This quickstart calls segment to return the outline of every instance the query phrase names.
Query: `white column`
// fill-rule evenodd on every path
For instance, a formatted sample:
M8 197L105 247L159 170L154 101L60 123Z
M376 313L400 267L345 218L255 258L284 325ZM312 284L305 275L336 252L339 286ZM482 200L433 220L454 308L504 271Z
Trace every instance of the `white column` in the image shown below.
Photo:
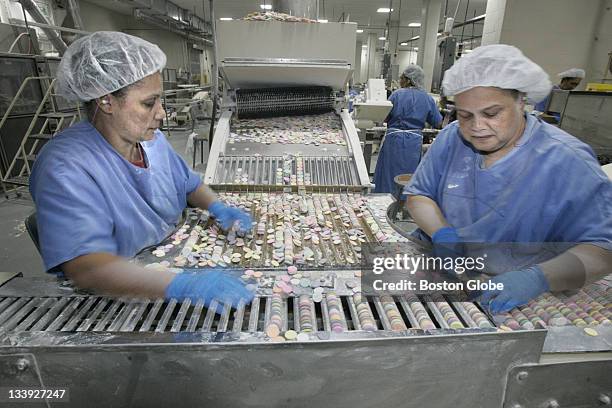
M371 33L368 35L367 52L367 62L366 77L361 80L366 83L368 78L376 78L380 75L380 71L377 72L377 66L376 62L377 54L376 49L379 42L377 33Z
M483 45L502 43L516 46L527 56L543 68L549 75L553 83L558 83L557 73L573 67L585 69L592 69L591 51L596 44L606 44L602 47L605 51L612 49L612 41L610 36L596 36L601 22L609 27L612 20L612 11L607 18L602 15L601 1L547 0L488 0L482 40ZM587 81L583 81L578 89L583 89ZM612 1L606 0L611 6ZM601 56L607 60L607 55Z
M361 82L361 57L363 48L362 47L362 41L357 39L356 43L355 58L355 62L353 68L353 84Z
M482 39L481 40L481 45L498 44L500 41L502 26L504 19L506 4L506 0L488 0L486 7L486 14L484 22Z
M608 53L612 51L612 0L606 0L601 3L594 27L594 40L591 45L589 52L589 61L586 65L586 79L582 82L601 82L607 73L607 79L612 78L612 72L607 72L608 62Z
M425 75L425 79L424 83L426 91L430 91L431 87L437 46L437 37L442 7L442 0L422 0L422 5L421 24L417 64L423 68Z

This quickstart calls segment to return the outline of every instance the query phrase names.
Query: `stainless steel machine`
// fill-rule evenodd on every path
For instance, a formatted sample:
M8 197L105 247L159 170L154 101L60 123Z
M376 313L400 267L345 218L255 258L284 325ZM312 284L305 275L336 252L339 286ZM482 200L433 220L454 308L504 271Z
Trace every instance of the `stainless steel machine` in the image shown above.
M602 165L612 162L612 92L576 91L553 90L546 111L558 113L560 117L559 127L588 144L592 147Z
M196 302L110 298L81 293L48 278L28 279L14 276L0 287L0 383L4 388L45 387L69 388L69 402L41 401L38 406L209 406L298 407L325 406L358 407L471 407L594 406L611 403L612 335L612 281L607 278L573 294L546 294L527 305L500 316L491 316L477 303L441 295L366 296L360 292L361 244L396 242L408 244L415 253L428 250L392 229L386 214L393 199L389 194L371 194L352 120L337 107L336 93L342 86L295 74L314 62L302 57L300 61L237 61L238 54L227 53L236 38L264 45L263 38L289 44L309 38L311 51L354 35L355 26L344 24L299 24L237 21L219 24L219 63L230 86L226 90L226 104L217 127L205 177L225 201L252 214L255 226L246 236L220 231L203 210L189 210L182 225L162 243L141 253L133 260L149 268L224 268L257 292L253 301L233 309L214 299ZM324 62L311 70L333 70L324 78L338 77L349 59L337 54L331 67ZM303 83L284 83L279 78L293 78Z
M366 191L371 187L355 125L346 110L347 100L344 93L354 67L355 24L292 24L237 21L218 24L219 66L225 83L222 113L214 135L205 176L205 183L224 188L237 184L249 189L280 189L284 191L311 190L319 186L331 190L350 189L354 191ZM276 177L277 172L284 175L279 181Z

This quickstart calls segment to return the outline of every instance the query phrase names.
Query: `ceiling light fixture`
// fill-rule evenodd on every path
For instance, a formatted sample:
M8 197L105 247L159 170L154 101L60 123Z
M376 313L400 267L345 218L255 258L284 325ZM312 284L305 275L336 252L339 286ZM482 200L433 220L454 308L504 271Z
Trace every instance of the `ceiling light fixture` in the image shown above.
M393 9L385 8L378 8L377 11L379 13L388 13L393 11Z
M357 28L356 33L362 33L365 31L362 29L358 29Z
M261 4L260 7L261 9L266 10L270 10L272 9L272 5L270 4Z
M415 22L417 23L409 23L409 25L407 26L412 27L421 27L421 23Z
M234 19L230 17L221 17L223 18L219 18L219 20L224 21L230 21Z

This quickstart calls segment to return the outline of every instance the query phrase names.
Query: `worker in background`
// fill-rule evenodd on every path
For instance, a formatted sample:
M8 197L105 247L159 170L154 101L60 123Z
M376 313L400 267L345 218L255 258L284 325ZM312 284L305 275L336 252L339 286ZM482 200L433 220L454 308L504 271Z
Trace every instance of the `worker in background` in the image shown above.
M85 102L88 119L72 126L60 133L45 145L35 163L30 180L30 190L36 206L40 247L46 271L58 268L79 287L113 295L126 295L153 298L204 299L207 303L214 298L235 305L242 299L249 301L253 295L236 279L218 271L176 274L167 270L146 269L126 261L142 249L160 242L174 229L187 205L208 210L226 231L233 226L248 231L252 223L249 215L239 209L226 206L181 159L158 129L165 112L161 105L162 89L161 71L166 64L166 56L157 46L139 38L118 32L96 32L74 42L66 51L60 63L57 81L59 94L69 100Z
M527 254L508 258L507 268L491 280L503 284L503 291L485 291L480 299L494 314L526 303L543 292L576 289L609 273L612 262L612 183L602 171L591 148L573 136L524 112L525 99L535 102L542 100L549 93L551 85L546 73L514 47L506 45L481 46L462 58L445 73L443 84L444 95L454 95L458 119L440 132L406 188L408 210L419 227L419 238L433 241L434 250L447 244L454 250L469 247L468 243L521 243ZM563 243L566 249L539 263L529 263L530 250L538 247L537 243Z
M559 85L554 85L552 89L563 90L574 90L580 83L585 76L585 70L577 68L573 68L558 74L561 79ZM543 100L535 105L534 109L541 112L545 112L551 96L550 92L547 97ZM553 113L553 118L554 116L558 123L560 120L560 115L557 113Z
M377 161L374 178L375 188L374 193L391 193L395 192L394 177L401 174L414 173L421 157L423 139L422 131L426 123L438 128L442 121L442 117L433 98L423 90L424 72L418 65L409 64L403 72L400 78L401 88L393 92L389 99L394 106L386 118L387 130Z

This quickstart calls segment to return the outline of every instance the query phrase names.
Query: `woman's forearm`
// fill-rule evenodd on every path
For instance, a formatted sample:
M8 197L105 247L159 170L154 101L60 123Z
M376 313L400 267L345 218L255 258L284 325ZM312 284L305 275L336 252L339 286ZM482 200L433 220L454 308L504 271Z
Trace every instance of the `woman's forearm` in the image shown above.
M202 183L198 188L187 196L187 201L190 206L200 208L206 210L210 204L217 200L217 196L212 189Z
M116 296L129 296L145 298L164 298L165 290L176 274L166 270L146 269L138 265L128 262L123 258L107 253L93 253L78 257L63 264L62 268L66 274L79 288L91 290L101 294Z
M549 284L551 291L559 291L577 289L584 285L595 281L610 273L612 266L612 251L607 250L595 245L584 243L576 246L568 250L556 257L539 265L543 272Z
M418 196L408 196L406 206L410 214L416 223L425 233L431 237L438 230L449 225L436 202L428 197L416 195Z

